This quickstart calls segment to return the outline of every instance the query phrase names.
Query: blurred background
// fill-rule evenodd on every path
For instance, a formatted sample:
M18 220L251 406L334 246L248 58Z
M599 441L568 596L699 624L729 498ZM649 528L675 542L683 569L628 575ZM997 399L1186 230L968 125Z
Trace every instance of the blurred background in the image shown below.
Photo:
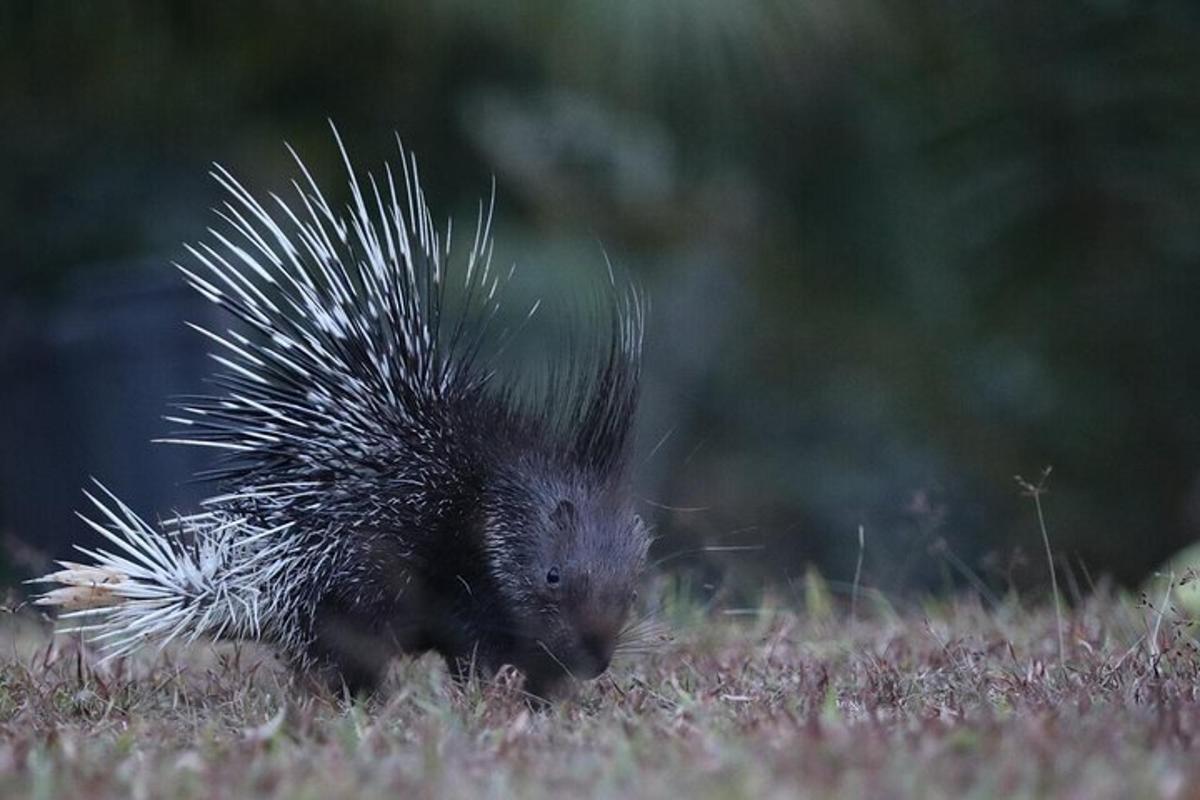
M290 141L333 197L345 200L345 179L327 122L335 120L357 165L376 170L395 155L395 132L418 154L431 207L466 231L496 177L498 261L518 263L513 309L539 294L558 306L604 270L604 252L652 295L644 414L639 421L638 492L660 535L655 556L703 591L802 593L801 580L812 565L838 590L852 580L864 530L862 583L899 598L969 586L988 595L1047 580L1034 506L1013 480L1054 466L1044 510L1064 582L1077 593L1107 575L1131 585L1200 534L1200 6L1193 2L882 0L585 0L308 3L9 2L0 6L0 586L25 577L88 536L73 515L93 474L146 515L190 508L207 488L187 481L205 454L159 443L170 396L204 389L206 344L181 323L211 318L168 265L219 221L210 210L224 199L207 173L216 160L257 192L288 192L296 170L282 143ZM538 326L523 340L537 352Z

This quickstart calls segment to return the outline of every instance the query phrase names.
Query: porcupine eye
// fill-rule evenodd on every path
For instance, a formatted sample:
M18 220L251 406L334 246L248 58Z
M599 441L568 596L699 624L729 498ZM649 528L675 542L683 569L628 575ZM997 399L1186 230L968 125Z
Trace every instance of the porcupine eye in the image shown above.
M571 500L561 499L550 513L550 521L562 532L568 532L574 523L575 507ZM546 575L546 584L552 588L557 587L561 581L559 566L551 566Z

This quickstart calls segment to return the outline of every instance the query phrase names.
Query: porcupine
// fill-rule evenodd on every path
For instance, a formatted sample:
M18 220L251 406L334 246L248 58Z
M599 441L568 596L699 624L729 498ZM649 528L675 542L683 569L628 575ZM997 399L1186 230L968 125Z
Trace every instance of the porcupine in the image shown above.
M115 657L150 641L238 638L270 642L294 667L356 692L374 690L393 655L440 652L458 678L512 664L525 674L527 691L545 697L567 677L591 678L605 671L626 624L650 538L632 503L628 475L631 429L638 397L644 305L637 290L609 274L598 322L563 362L551 360L539 392L497 376L491 334L507 275L492 270L492 201L480 204L474 239L462 273L461 306L452 314L446 292L451 232L435 230L414 159L399 142L401 170L360 181L335 128L352 195L344 216L335 213L296 151L298 207L271 193L268 208L219 164L211 174L229 195L217 212L228 229L209 228L212 242L186 247L195 264L175 264L193 288L243 324L220 332L187 323L219 346L215 395L186 398L169 419L183 432L164 441L221 450L218 465L199 476L216 481L218 493L202 502L200 512L149 524L104 487L89 496L103 522L79 516L106 539L111 549L80 549L92 563L60 562L61 570L38 580L60 584L37 601L62 607L61 618L86 617L78 627Z

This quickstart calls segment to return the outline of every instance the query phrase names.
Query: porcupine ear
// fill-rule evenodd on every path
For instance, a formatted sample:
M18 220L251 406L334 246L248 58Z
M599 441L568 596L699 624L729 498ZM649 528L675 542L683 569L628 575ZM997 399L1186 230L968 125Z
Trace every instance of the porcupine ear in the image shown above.
M573 441L573 454L577 463L602 475L621 473L626 461L638 399L645 310L645 301L633 285L619 289L614 277L606 304L609 328L607 341L596 348L591 363L592 373L580 395Z
M576 524L576 509L574 504L570 500L562 499L556 505L550 515L551 522L559 529L564 531L568 531Z

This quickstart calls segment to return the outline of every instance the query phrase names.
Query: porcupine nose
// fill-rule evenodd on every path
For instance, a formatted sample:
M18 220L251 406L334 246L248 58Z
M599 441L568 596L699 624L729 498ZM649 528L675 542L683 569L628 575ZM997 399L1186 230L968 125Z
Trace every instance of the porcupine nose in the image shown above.
M582 635L580 644L586 659L586 674L580 677L594 678L603 673L608 667L611 661L615 644L612 637L596 632L589 632Z

